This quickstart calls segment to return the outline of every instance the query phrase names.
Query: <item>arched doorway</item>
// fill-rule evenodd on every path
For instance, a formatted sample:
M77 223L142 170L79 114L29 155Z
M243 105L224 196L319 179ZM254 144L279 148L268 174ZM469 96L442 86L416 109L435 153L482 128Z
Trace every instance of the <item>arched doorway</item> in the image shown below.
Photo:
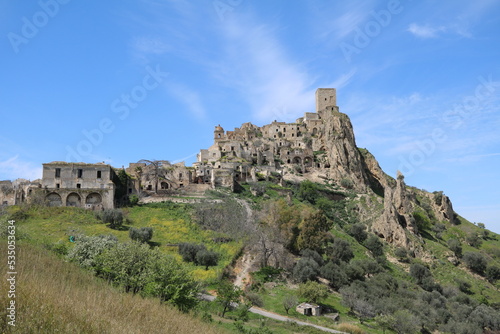
M81 207L81 196L76 193L70 193L67 197L66 202L66 206L77 207Z
M48 201L48 206L54 207L58 206L62 206L62 201L61 197L58 193L52 192L53 193L49 193L46 197L47 203Z
M102 198L100 194L96 193L90 193L86 198L85 204L87 205L85 206L96 206L101 204L102 202Z

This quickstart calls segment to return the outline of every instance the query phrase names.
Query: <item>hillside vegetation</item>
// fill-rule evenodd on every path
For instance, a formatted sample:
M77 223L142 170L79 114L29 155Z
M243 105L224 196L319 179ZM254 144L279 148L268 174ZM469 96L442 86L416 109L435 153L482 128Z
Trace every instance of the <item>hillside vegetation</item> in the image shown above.
M124 293L112 287L104 281L96 279L93 275L70 263L65 263L54 254L26 243L18 246L17 263L17 316L16 327L8 326L6 322L6 307L0 309L0 332L5 333L154 333L223 333L223 329L214 327L164 304L159 304L157 300ZM1 293L0 298L1 305L8 305L7 293ZM0 288L2 292L8 291L7 280L1 279ZM6 245L3 241L0 249L4 255L7 251ZM6 263L2 261L0 269L6 273Z
M500 329L500 237L480 224L474 225L456 214L449 220L441 220L435 210L444 200L440 192L431 193L406 186L406 191L414 197L413 213L406 221L413 221L415 226L404 226L408 243L389 242L372 231L377 217L384 208L383 194L356 193L347 186L329 180L322 185L308 181L290 182L271 178L264 181L243 184L237 194L222 190L207 192L205 201L194 204L176 204L169 202L136 206L120 209L120 224L106 224L99 215L78 208L54 208L31 206L9 209L6 216L17 220L17 237L22 240L24 252L32 252L40 257L43 252L28 245L36 245L57 253L62 260L74 262L88 269L84 272L78 266L50 257L62 272L74 272L77 276L63 276L61 283L68 281L68 290L79 276L94 282L93 275L103 278L112 285L137 295L122 295L101 281L97 284L110 291L109 298L135 298L143 303L152 302L151 298L162 301L161 309L176 312L163 304L174 305L184 311L237 333L263 333L312 332L312 329L297 328L291 329L272 322L263 327L258 325L258 317L248 315L248 307L253 304L276 313L352 333L483 333ZM251 255L253 272L250 278L245 279L241 298L234 298L243 305L235 310L222 310L220 303L195 302L191 297L201 289L222 291L221 282L235 278L234 263L242 253ZM307 317L294 310L299 301L321 303L324 313L339 314L336 322L327 317ZM180 286L179 276L186 278L186 289L175 292L162 282L171 282L171 286ZM149 236L142 241L131 241L130 229L138 233L142 229ZM98 318L95 325L82 322L81 326L99 326L96 331L114 324ZM34 290L25 289L30 298L35 298ZM199 324L199 320L184 314L194 324ZM55 303L48 298L48 310ZM68 327L72 319L62 319ZM127 262L132 255L139 260ZM76 236L75 242L70 242L69 236ZM127 315L115 315L116 320ZM398 186L404 186L399 179Z

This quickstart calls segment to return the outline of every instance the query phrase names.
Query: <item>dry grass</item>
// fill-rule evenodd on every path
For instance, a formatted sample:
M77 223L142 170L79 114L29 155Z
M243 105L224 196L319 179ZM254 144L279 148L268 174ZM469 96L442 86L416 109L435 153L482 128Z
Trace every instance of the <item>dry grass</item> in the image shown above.
M18 243L16 301L17 311L16 328L6 324L6 307L9 301L7 294L7 282L4 278L0 282L0 332L5 333L174 333L220 333L224 330L205 323L189 314L184 314L171 307L160 304L156 299L144 299L140 297L120 292L71 263L65 263L47 251L24 244L20 247ZM0 267L2 274L7 272L5 256L3 256ZM7 254L6 245L3 241L0 250L3 254Z
M365 332L360 328L355 325L347 323L342 323L338 325L337 329L340 331L352 334L365 334Z

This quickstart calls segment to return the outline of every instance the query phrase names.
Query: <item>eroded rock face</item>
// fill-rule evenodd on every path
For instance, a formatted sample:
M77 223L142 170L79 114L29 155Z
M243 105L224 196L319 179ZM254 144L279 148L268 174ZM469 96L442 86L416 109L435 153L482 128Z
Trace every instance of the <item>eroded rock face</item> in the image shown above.
M327 156L330 163L330 177L336 180L340 181L344 179L348 179L352 181L354 189L361 192L366 192L368 183L364 170L362 162L362 158L356 145L352 125L347 115L337 112L331 112L333 113L324 119L325 125L325 132L323 140L323 145L326 149Z
M405 228L405 222L394 204L394 190L389 188L385 189L384 206L383 212L378 219L376 219L372 226L372 230L375 234L384 239L389 243L396 245L394 246L408 248L409 244L409 241L406 235Z
M446 195L441 194L440 199L436 201L434 194L430 194L432 201L432 207L435 215L438 220L443 221L447 221L453 223L454 217L454 213L451 201Z

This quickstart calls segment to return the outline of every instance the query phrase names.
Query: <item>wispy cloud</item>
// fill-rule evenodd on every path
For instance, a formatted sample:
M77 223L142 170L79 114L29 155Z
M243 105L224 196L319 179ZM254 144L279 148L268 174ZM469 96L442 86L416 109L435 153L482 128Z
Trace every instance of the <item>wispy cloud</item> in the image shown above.
M185 86L179 83L174 83L170 82L165 84L165 86L169 94L186 106L189 111L196 119L201 120L205 119L206 115L206 111L199 93L198 93L192 89Z
M39 166L34 166L32 163L23 161L19 158L19 155L14 155L16 156L11 157L4 161L0 161L0 179L4 179L13 180L19 178L26 178L32 180L38 179L42 177L42 168Z
M483 159L498 156L500 156L500 153L490 153L488 154L484 154L468 155L457 158L454 158L446 159L446 161L451 162L459 162L463 163L476 162Z
M417 37L422 38L437 38L439 33L444 31L447 29L444 27L432 27L429 25L419 25L415 23L411 23L408 28L408 31Z
M163 54L171 50L171 46L164 42L161 38L157 37L148 37L142 36L134 39L132 43L132 47L138 52L148 54Z

